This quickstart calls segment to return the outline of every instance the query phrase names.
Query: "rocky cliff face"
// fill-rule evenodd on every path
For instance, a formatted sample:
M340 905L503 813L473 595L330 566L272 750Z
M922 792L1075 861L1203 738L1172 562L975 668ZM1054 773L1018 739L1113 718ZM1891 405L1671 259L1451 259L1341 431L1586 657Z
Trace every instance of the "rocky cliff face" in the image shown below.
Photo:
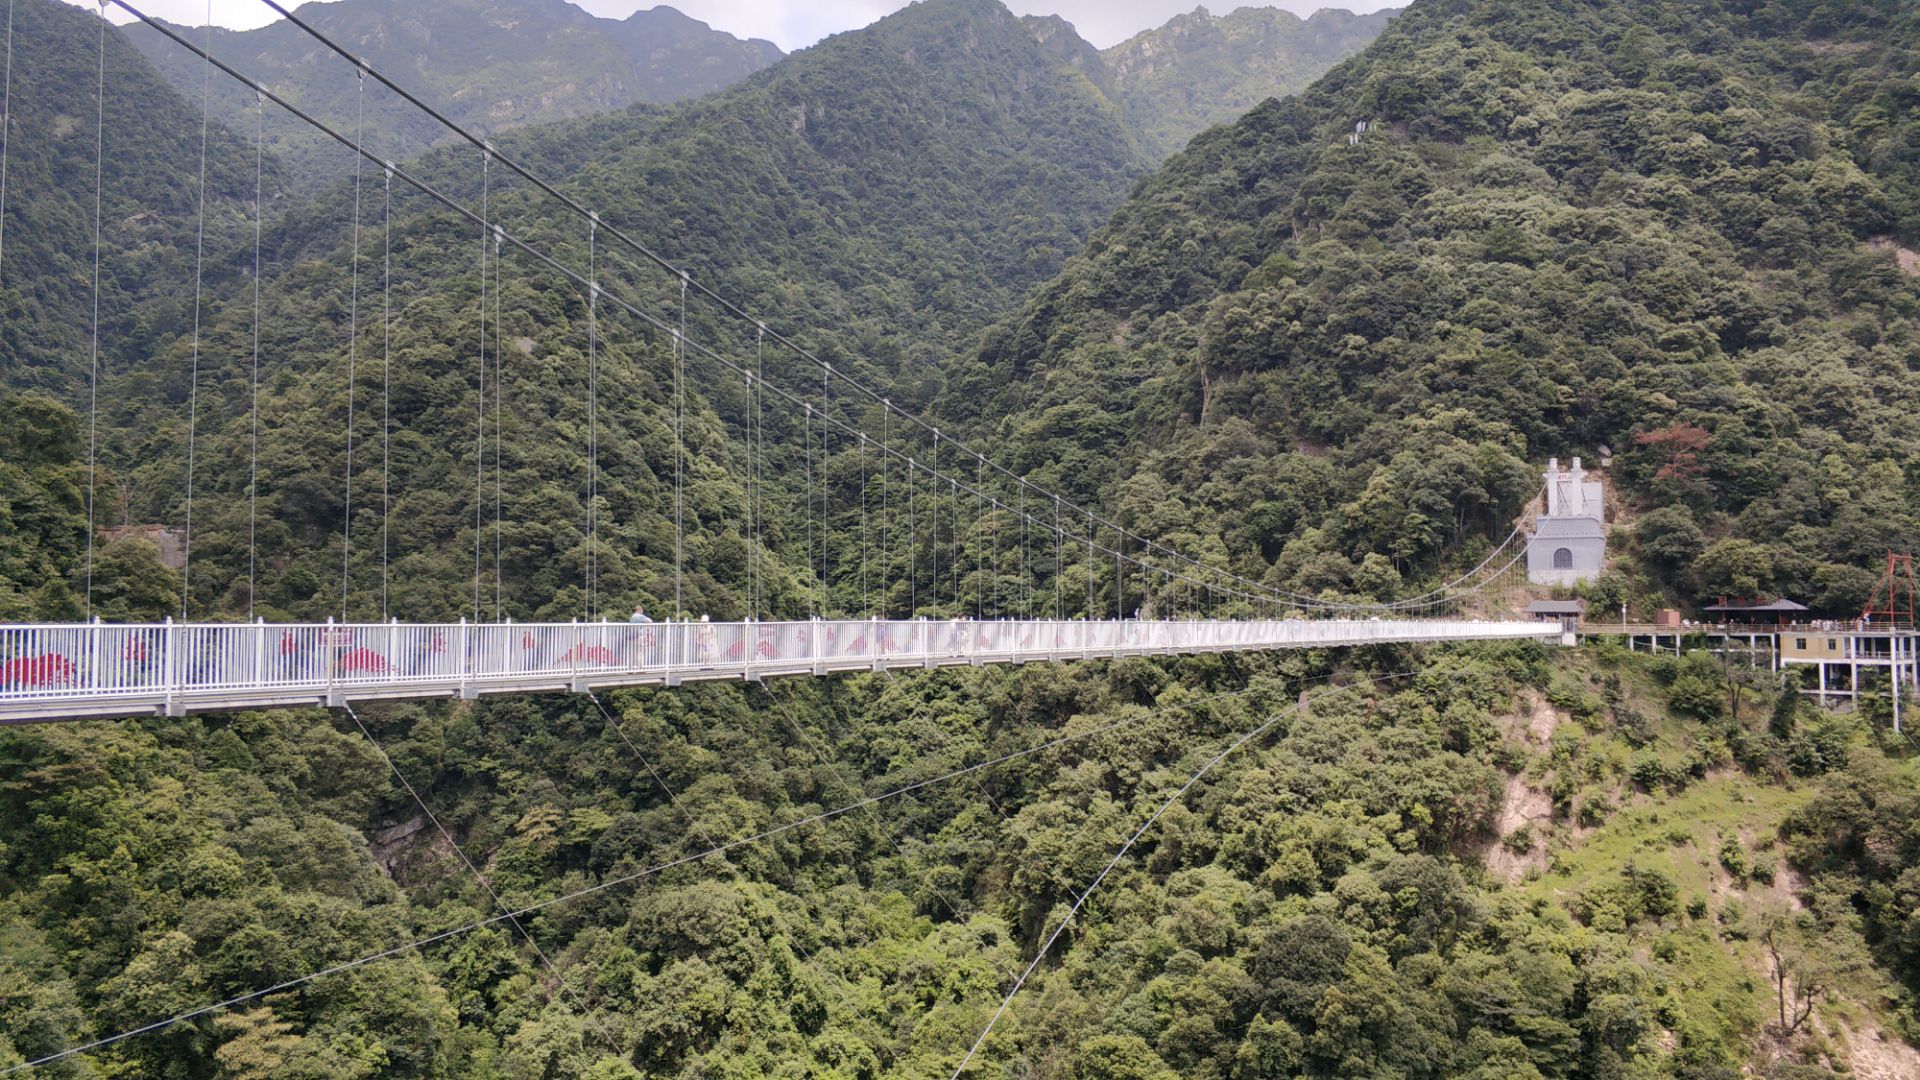
M1145 147L1161 158L1173 152L1206 127L1232 121L1262 101L1300 91L1332 66L1370 43L1398 12L1391 9L1360 16L1344 10L1321 10L1306 19L1276 8L1246 7L1218 17L1201 7L1102 52L1109 90Z

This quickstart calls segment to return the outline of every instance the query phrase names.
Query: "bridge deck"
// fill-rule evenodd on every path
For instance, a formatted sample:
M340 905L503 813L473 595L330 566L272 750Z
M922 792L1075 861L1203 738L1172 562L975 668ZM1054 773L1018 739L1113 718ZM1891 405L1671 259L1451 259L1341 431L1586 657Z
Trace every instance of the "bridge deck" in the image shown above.
M125 624L0 625L0 724L282 706L340 705L353 701L586 689L890 669L1394 643L1558 638L1558 623L1421 620L1116 621L812 620L804 622L455 624Z

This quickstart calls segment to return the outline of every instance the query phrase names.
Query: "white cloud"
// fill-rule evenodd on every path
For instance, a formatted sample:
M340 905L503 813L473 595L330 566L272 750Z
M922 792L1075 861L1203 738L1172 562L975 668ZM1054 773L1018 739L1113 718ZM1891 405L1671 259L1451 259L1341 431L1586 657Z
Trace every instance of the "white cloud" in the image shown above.
M906 5L900 0L836 0L824 4L816 0L679 0L669 5L734 36L766 38L789 51L812 44L827 35L861 27ZM1020 14L1058 14L1073 24L1083 37L1102 49L1195 7L1199 0L1006 0ZM209 17L218 25L239 29L258 27L278 17L257 0L128 0L147 14L187 25L201 26ZM1308 0L1277 0L1260 6L1283 7L1303 15L1322 7L1337 6L1363 12L1404 5L1408 0L1335 0L1331 3ZM622 18L641 8L653 7L657 0L573 0L583 8L603 17ZM132 19L124 10L109 5L109 17L120 23ZM1215 7L1221 13L1244 5L1231 0ZM90 9L96 6L92 0L67 0Z

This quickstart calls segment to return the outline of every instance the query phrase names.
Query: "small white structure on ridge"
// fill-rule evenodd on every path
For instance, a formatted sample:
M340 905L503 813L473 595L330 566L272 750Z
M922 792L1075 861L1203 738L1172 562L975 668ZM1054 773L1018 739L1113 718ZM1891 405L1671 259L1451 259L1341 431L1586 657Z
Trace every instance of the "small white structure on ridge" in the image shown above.
M1570 469L1562 469L1557 458L1551 459L1545 474L1547 504L1545 512L1538 518L1529 541L1527 557L1529 580L1536 584L1569 586L1598 577L1604 564L1606 535L1603 483L1588 478L1579 458L1574 456Z

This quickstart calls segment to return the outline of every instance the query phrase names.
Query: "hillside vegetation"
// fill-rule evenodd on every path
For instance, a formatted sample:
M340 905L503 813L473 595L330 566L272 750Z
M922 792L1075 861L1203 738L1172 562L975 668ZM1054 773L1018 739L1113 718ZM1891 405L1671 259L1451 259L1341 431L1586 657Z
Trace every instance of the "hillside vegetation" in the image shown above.
M476 529L491 552L498 487L509 614L578 614L586 553L586 300L573 284L520 259L486 263L498 312L480 312L479 242L474 230L396 182L392 205L392 340L374 334L386 301L386 195L377 176L361 180L360 294L352 293L353 189L340 185L268 222L261 289L260 500L250 502L253 309L251 232L210 233L196 443L204 469L195 476L196 611L245 611L249 536L257 529L266 613L376 612L382 523L381 428L391 401L391 545L400 586L392 612L416 619L468 610ZM926 3L796 56L731 91L671 111L637 110L509 135L501 145L633 234L733 295L755 297L769 319L908 403L931 396L941 363L1064 262L1145 167L1106 98L1004 8L978 0ZM666 337L602 305L604 583L609 606L671 596L671 346ZM103 524L185 523L194 348L188 326L172 321L143 348L150 361L102 381ZM689 358L689 605L720 616L743 609L743 385L695 354ZM775 594L778 611L804 611L822 587L786 567L803 564L804 417L769 405ZM587 230L495 168L485 190L492 217L584 272ZM600 276L656 316L677 318L677 280L635 268L635 254L602 241ZM476 208L484 196L477 152L449 147L415 166L434 185ZM858 521L856 445L833 438L834 519ZM338 596L350 409L357 447L350 596ZM725 336L696 302L689 330L739 360L755 355L752 336ZM86 385L72 349L26 350L21 362L61 372L65 389ZM499 385L504 420L497 447L474 436L478 395ZM818 370L775 349L767 373L790 388L817 387ZM827 574L844 589L857 579L856 553L837 546ZM130 315L190 272L106 308ZM947 536L949 566L966 536Z
M1839 715L1738 664L1527 644L1150 658L633 691L13 727L0 732L0 1068L380 953L391 955L45 1066L44 1075L178 1080L880 1078L950 1075L1038 949L1134 831L1223 749L1253 731L1120 859L993 1030L967 1074L1058 1080L1715 1080L1920 1074L1920 767L1876 696ZM1920 529L1919 288L1900 254L1920 246L1920 25L1906 3L1422 0L1311 89L1205 133L1155 175L1084 41L986 0L928 0L696 102L528 127L500 144L726 292L761 299L810 346L1032 476L1199 558L1300 591L1393 597L1481 555L1535 490L1541 458L1612 446L1616 487L1637 517L1596 600L1786 589L1834 606L1857 603L1869 559ZM479 229L394 187L391 342L387 340L385 186L366 183L356 261L351 188L335 185L272 214L263 247L259 505L251 503L251 145L216 126L190 610L199 617L458 617L570 618L586 610L586 300L562 277L511 253L496 266ZM1016 522L921 481L916 532L875 527L873 491L900 492L866 446L777 412L753 455L745 380L688 353L687 608L740 618L749 555L766 554L766 612L1021 613L1111 596L1108 560L1028 558ZM0 429L0 618L76 617L86 528L82 351L91 172L33 207L17 265L10 202ZM132 230L146 200L189 225L198 122L123 41L108 58L154 98L114 192L119 266L122 353L102 387L103 524L182 521L190 343L182 322L183 236ZM602 609L674 596L673 336L599 309ZM572 266L587 265L585 231L458 145L409 166ZM112 620L176 614L181 579L138 540L99 548L93 611ZM816 387L819 372L692 302L689 335L788 388ZM83 103L94 24L49 0L20 0L61 63L32 77ZM593 275L677 327L679 283L600 239ZM90 168L90 150L35 122L13 149L39 170ZM764 534L743 529L755 462L769 467ZM880 413L843 393L818 404L880 435Z
M781 49L766 40L739 40L664 5L637 11L624 19L598 18L566 0L338 0L294 7L302 19L463 125L494 134L525 125L590 115L639 103L664 104L698 97L724 88L781 59ZM407 159L449 139L443 127L370 79L362 87L351 67L283 19L246 32L172 25L174 30L257 79L282 97L344 130L358 122L377 153L395 160ZM350 154L296 119L276 112L268 126L273 150L292 167L292 175L307 190L351 173ZM135 24L125 32L178 92L198 105L205 76L203 61L147 26ZM215 119L251 130L254 94L216 73L209 86Z
M1136 525L1170 535L1210 522L1242 572L1310 591L1348 586L1366 554L1386 555L1402 573L1511 518L1544 458L1612 448L1616 487L1642 511L1635 540L1642 578L1610 581L1603 600L1785 592L1829 610L1858 610L1871 586L1867 565L1920 539L1920 381L1914 377L1920 283L1909 251L1920 244L1920 123L1916 11L1902 3L1738 5L1615 0L1598 3L1426 3L1406 12L1370 47L1297 97L1262 105L1237 124L1207 133L1155 175L1073 261L948 380L946 410L1006 439L1030 468L1058 462L1062 479L1134 500Z
M1717 667L1607 655L1560 658L1533 647L1334 660L1421 672L1354 693L1327 693L1328 657L1212 658L663 690L613 696L604 715L583 697L361 710L372 731L508 904L519 908L601 884L524 922L553 966L500 923L90 1055L97 1067L154 1076L680 1077L778 1074L873 1078L950 1072L1026 959L1135 826L1234 734L1276 717L1273 730L1229 760L1122 861L987 1045L981 1069L1018 1068L1038 1077L1735 1077L1746 1064L1782 1080L1829 1077L1826 1065L1910 1060L1916 968L1906 944L1913 766L1888 759L1856 721L1813 715L1750 690L1737 720L1692 693L1725 694ZM8 908L0 920L0 1062L10 1062L491 916L496 910L357 731L320 713L292 711L217 718L11 729L0 740ZM706 859L678 860L921 779L1061 737L1066 744ZM1540 790L1553 801L1540 819L1503 831L1510 792ZM1517 878L1480 869L1489 850L1541 860Z
M201 122L198 108L174 93L117 30L100 37L98 18L60 0L15 0L4 266L0 266L0 386L52 391L71 403L83 402L92 341L95 167L100 169L101 370L116 376L145 365L159 345L189 330L191 323ZM244 140L216 122L208 130L208 240L213 251L225 251L249 239L256 164L250 128ZM280 167L271 156L261 164L269 204L281 193ZM103 44L106 109L98 113Z

